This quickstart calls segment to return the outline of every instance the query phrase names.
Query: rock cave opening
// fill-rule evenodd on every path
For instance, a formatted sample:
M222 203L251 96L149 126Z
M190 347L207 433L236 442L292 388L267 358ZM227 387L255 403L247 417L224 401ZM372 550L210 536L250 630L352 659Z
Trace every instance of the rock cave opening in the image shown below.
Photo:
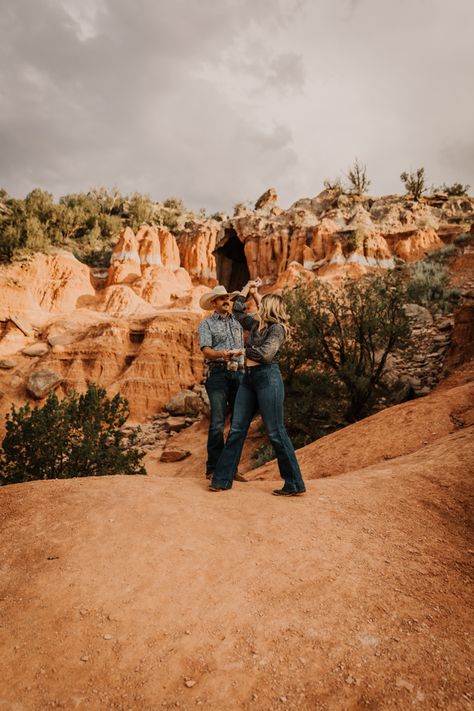
M241 290L250 277L243 244L239 239L235 230L231 228L226 228L223 239L215 251L216 261L216 267L218 283L224 286L229 291Z

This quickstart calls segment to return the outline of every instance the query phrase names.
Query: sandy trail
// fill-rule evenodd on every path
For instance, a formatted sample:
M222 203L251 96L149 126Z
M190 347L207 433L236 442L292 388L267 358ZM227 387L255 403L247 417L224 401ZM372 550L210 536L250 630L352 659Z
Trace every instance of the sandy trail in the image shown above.
M474 471L473 427L447 435L415 452L337 477L309 481L307 496L293 499L271 497L272 481L237 484L231 492L210 494L201 478L119 477L40 482L0 489L2 512L2 680L0 684L0 709L23 711L50 709L109 709L151 711L160 709L269 710L283 708L303 710L404 709L464 711L471 708L472 697L469 641L473 634L470 601L474 544L467 539L472 490L469 474Z

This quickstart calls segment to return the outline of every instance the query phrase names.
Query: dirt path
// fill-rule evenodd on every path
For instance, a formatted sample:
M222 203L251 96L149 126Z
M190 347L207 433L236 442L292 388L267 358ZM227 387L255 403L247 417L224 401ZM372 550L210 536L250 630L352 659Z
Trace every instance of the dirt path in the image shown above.
M5 487L0 492L3 516L1 573L2 677L0 684L0 709L11 711L59 709L142 711L165 709L331 711L405 709L464 711L473 707L469 643L472 638L471 582L474 542L468 540L470 481L474 466L472 426L446 436L416 452L337 477L310 481L306 498L282 499L271 496L272 481L237 484L231 492L209 494L201 478L121 477L44 482Z

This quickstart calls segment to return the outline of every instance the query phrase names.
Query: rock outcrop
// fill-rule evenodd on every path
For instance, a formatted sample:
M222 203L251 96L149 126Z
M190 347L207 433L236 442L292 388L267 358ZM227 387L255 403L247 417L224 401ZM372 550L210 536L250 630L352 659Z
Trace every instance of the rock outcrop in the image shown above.
M442 202L425 199L418 203L396 196L376 198L341 194L338 190L326 190L314 198L299 200L286 211L276 207L277 193L271 188L256 202L255 211L241 205L231 218L221 223L212 220L189 222L177 238L182 264L195 282L213 284L215 278L229 288L240 288L246 279L261 276L267 286L272 287L294 263L326 279L332 280L346 273L357 277L373 268L393 268L397 260L413 262L449 243L464 232L468 232L474 217L474 200L470 198L448 198Z

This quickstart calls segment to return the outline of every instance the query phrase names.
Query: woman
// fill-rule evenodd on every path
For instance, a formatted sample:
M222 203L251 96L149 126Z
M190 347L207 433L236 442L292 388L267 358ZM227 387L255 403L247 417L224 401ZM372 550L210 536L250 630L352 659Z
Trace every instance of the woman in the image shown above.
M281 296L272 294L260 297L257 290L261 280L255 280L248 283L234 301L233 312L245 330L250 332L244 352L246 357L245 373L236 397L231 429L224 449L221 454L216 467L209 490L214 492L226 490L232 487L234 473L239 463L245 438L253 416L259 409L267 433L276 453L281 477L284 479L284 486L272 493L281 496L296 496L305 493L305 486L292 444L285 429L283 416L284 387L278 364L279 350L285 339L288 328L288 319ZM258 312L256 316L245 313L245 300L250 293L258 306ZM242 351L235 351L233 355L238 355Z

